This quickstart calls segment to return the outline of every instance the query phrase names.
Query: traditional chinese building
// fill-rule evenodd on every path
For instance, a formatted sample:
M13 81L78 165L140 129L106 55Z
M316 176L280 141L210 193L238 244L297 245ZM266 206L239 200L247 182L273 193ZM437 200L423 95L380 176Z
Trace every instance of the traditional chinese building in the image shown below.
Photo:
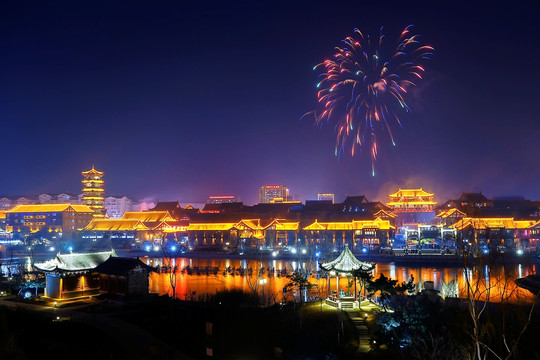
M400 189L395 193L388 195L390 200L387 204L397 216L396 222L398 226L402 226L408 224L428 223L435 218L434 206L437 204L434 200L434 194L426 192L421 188L417 189Z
M445 226L449 226L454 224L465 217L467 217L467 214L461 211L456 208L452 208L448 210L444 210L437 214L436 216L439 220L440 224Z
M237 222L220 222L198 223L190 223L187 230L188 234L188 241L191 246L201 248L232 249L236 249L243 246L248 247L263 245L265 236L264 232L264 228L261 224L260 219L243 219Z
M93 219L83 230L84 232L83 237L87 239L94 240L101 239L105 237L114 242L117 240L132 240L137 243L146 241L153 242L157 240L161 241L166 233L175 232L186 232L187 225L175 219L166 211L145 211L143 212L125 212L122 218L118 219Z
M104 182L102 178L105 173L97 170L92 165L92 169L82 172L83 177L82 184L82 203L87 206L94 210L94 218L101 218L105 217L104 198Z
M320 222L317 220L303 228L302 236L303 236L307 245L318 245L322 247L332 247L338 249L342 249L347 245L354 251L359 251L363 248L373 250L377 250L381 247L389 245L389 241L393 236L394 229L389 220L384 220L380 218L372 220L358 220L346 221Z
M13 233L13 237L17 239L27 235L40 232L42 237L50 238L55 237L69 238L75 236L79 230L87 226L92 219L94 212L90 207L83 205L59 204L36 204L34 205L19 205L10 210L5 212L6 216L6 230Z
M109 257L106 261L97 266L92 272L92 274L99 274L100 280L100 293L120 295L125 296L144 295L148 294L149 288L149 273L155 269L143 263L139 258Z
M526 245L530 239L531 233L537 221L531 220L516 220L513 218L478 218L464 217L453 225L457 232L459 238L473 246L486 247L491 250L496 250L500 246L509 249L513 249L517 246L521 247Z
M368 273L372 271L374 267L374 264L364 262L357 259L347 245L345 247L339 256L335 259L326 263L320 264L321 269L327 272L327 295L326 304L338 308L358 308L360 303L356 301L358 298L357 283L357 279L353 277L355 271L360 271ZM348 286L345 292L340 286L340 277L353 278L354 288L353 290ZM336 290L332 291L330 287L330 277L336 277ZM346 282L350 285L350 280Z
M540 220L535 223L529 227L529 240L528 247L531 247L528 252L535 252L540 255Z
M40 263L33 264L35 269L46 274L46 285L44 297L51 300L57 301L74 300L100 295L100 278L98 274L93 274L91 271L111 257L117 256L114 250L101 252L83 253L59 254L53 259Z
M190 223L187 229L190 246L200 248L230 249L266 246L277 248L288 246L311 246L323 248L330 247L337 249L341 249L347 244L354 250L360 251L363 247L370 249L377 249L382 246L386 246L393 235L394 228L387 219L341 221L321 222L317 220L307 223L302 227L299 221L278 218L270 220L258 219L243 219L237 222L224 222Z

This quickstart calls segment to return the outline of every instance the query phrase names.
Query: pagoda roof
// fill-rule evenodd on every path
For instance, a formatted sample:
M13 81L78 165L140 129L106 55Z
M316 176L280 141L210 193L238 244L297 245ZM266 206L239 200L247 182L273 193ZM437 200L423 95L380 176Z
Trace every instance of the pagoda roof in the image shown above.
M458 200L458 201L463 202L486 202L491 201L485 197L481 192L477 193L462 193Z
M464 217L468 216L463 212L456 208L452 208L450 209L445 211L441 211L440 213L436 215L437 217L446 218L452 216L456 217L459 216Z
M373 269L374 265L369 263L364 262L357 259L351 251L347 245L339 256L335 260L319 265L323 270L330 271L334 271L344 273L351 273L356 270L360 269L364 271L368 271Z
M106 261L98 265L93 271L101 274L112 275L125 275L129 272L138 267L150 271L155 271L155 268L149 266L142 262L139 258L119 257L109 257Z
M59 204L29 204L27 205L18 205L11 209L5 212L8 213L33 213L56 212L62 212L66 211L83 212L94 213L94 211L89 207L85 205Z
M87 253L81 253L59 254L53 259L43 262L34 264L34 267L39 270L46 272L61 271L65 272L72 271L85 271L93 269L111 257L115 257L117 256L114 250L97 252Z
M121 219L139 220L143 222L152 222L171 221L175 221L168 211L129 211L124 213Z
M150 229L138 219L98 219L94 218L83 230L92 231L125 231L146 230Z
M302 229L307 230L343 230L347 231L350 230L354 230L371 229L372 228L384 230L394 229L394 227L390 224L389 220L385 220L378 217L373 220L354 220L346 222L318 222L318 220L307 226Z
M390 218L395 218L398 216L394 214L394 213L386 211L382 209L381 209L378 211L373 215L377 217L386 216Z
M282 231L286 231L288 230L293 231L298 230L299 226L299 221L292 221L284 219L275 219L270 222L270 223L263 227L263 229L267 230L271 228L272 228L272 230Z
M262 230L263 228L260 224L260 219L243 219L238 222L238 223L234 225L234 228L241 229L245 227L249 228L253 230Z
M387 195L390 197L409 197L430 196L434 196L434 194L433 193L429 193L423 190L423 188L415 189L403 189L399 188L399 189L396 193Z
M534 227L537 222L534 220L514 220L514 218L472 218L463 218L452 226L458 230L461 230L470 227L477 229L497 228L514 229L525 229L529 228Z
M148 210L153 211L166 211L182 209L178 201L168 201L164 202L162 201L158 201L154 208Z
M388 206L407 205L434 205L438 203L434 201L426 200L428 201L395 201L387 203Z
M241 211L244 207L243 202L230 202L225 203L207 203L201 211L202 212L232 212L236 211L237 212Z
M366 195L360 195L358 196L347 196L345 200L340 204L343 205L355 205L366 204L370 204L370 203L365 196Z
M303 228L305 229L302 230L326 230L326 226L322 225L324 224L319 223L317 219L313 223Z
M293 221L281 219L273 219L265 225L262 225L260 219L241 219L240 221L234 222L216 222L194 223L190 223L186 230L191 231L227 231L233 229L238 229L265 230L273 227L272 230L285 231L289 230L292 231L299 229L299 221Z
M93 165L91 169L87 171L84 171L80 174L85 175L97 175L101 176L104 175L104 172L99 171L94 168L94 166Z
M230 223L190 223L188 227L187 226L187 231L226 231L232 229L236 224L237 223L232 223L228 222Z

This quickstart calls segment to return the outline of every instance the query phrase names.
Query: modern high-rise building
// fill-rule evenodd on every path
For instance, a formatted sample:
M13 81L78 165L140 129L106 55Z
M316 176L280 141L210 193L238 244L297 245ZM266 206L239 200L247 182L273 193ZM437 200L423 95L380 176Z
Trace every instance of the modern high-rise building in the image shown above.
M105 210L108 218L121 218L125 212L132 211L132 200L125 196L119 195L117 196L109 196L105 198L104 203Z
M317 198L318 201L331 201L333 204L334 202L334 194L330 193L318 193Z
M290 201L290 195L288 186L278 185L265 185L260 188L259 193L259 203L270 203L277 198L282 201Z
M235 197L236 196L228 195L212 195L214 196L210 196L207 201L207 204L214 204L229 203L233 203L237 201Z
M81 173L83 175L82 186L82 203L87 206L91 208L94 212L94 217L96 218L105 217L104 198L104 182L102 178L105 173L97 170L92 165L92 169Z

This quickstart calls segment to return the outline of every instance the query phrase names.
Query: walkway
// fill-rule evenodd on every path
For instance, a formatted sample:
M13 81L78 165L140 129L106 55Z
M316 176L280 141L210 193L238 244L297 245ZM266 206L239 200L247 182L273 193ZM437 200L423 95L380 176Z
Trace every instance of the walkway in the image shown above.
M358 341L359 345L356 354L359 355L367 353L370 351L371 338L367 327L365 321L365 313L357 309L346 309L346 311L353 323L357 330L358 336Z

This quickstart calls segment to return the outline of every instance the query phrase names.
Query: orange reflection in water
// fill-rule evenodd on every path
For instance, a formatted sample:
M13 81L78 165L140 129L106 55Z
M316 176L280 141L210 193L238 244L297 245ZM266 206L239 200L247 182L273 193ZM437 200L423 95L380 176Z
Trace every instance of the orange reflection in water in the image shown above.
M285 301L299 295L282 291L288 282L288 278L279 275L279 271L286 270L289 274L298 268L299 262L287 260L266 260L262 262L265 272L263 277L259 279L259 284L255 285L257 277L253 275L250 282L247 275L224 273L225 269L252 268L256 275L256 269L260 267L260 261L254 260L166 258L143 259L148 265L177 267L177 274L164 273L150 273L150 292L162 295L167 294L171 295L171 277L176 276L176 297L182 299L198 298L206 294L212 294L224 289L242 289L250 292L253 286L257 286L257 292L274 301ZM475 297L479 300L488 300L498 302L505 296L512 302L532 299L532 295L527 291L516 286L513 280L535 273L535 265L515 264L504 266L474 266L466 271L459 267L424 267L396 265L392 263L377 263L374 270L374 277L378 277L381 273L400 282L407 282L413 276L417 289L422 290L424 282L431 281L443 297L467 297L467 276L472 290L476 290ZM354 286L348 279L340 277L338 289L335 277L331 278L329 287L325 277L319 278L312 276L309 281L317 285L321 292L313 291L311 296L326 296L329 291L340 291L354 293ZM193 269L199 268L199 275L194 272L191 276L180 271L188 266ZM318 263L313 263L313 269L318 268ZM218 268L217 274L212 273L214 268ZM206 268L210 270L206 276Z

